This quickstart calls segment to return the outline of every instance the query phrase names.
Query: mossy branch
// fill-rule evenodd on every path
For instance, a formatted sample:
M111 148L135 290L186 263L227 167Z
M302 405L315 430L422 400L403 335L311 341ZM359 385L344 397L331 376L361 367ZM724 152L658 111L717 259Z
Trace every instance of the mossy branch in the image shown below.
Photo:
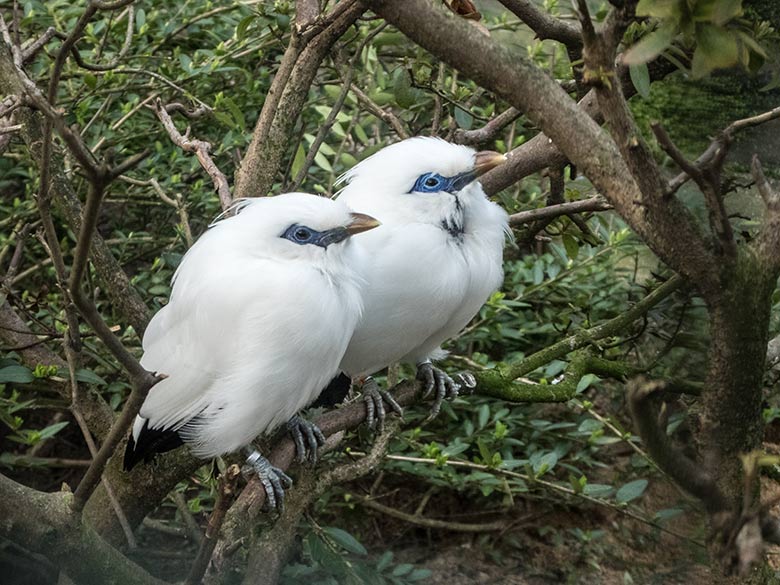
M578 352L570 362L564 373L564 379L557 384L539 384L517 381L517 379L556 359L560 359L601 339L619 334L659 303L681 287L683 283L682 277L674 276L622 314L604 323L578 332L522 360L477 373L478 392L492 397L519 402L564 402L574 397L579 380L587 373L618 379L625 379L642 371L620 362L611 361L593 355L588 352Z

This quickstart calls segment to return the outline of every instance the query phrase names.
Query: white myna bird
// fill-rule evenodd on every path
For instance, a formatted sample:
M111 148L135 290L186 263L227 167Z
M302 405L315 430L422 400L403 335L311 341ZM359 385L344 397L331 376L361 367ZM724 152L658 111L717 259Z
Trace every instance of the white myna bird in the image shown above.
M443 356L440 344L461 330L503 281L502 250L508 230L508 216L502 208L488 199L476 178L505 161L505 156L491 151L479 152L435 138L417 137L388 146L357 165L343 176L347 184L337 199L354 210L367 213L381 221L382 226L355 241L350 251L350 263L366 282L363 297L364 311L341 363L341 371L352 377L368 376L396 361L417 364L417 377L425 383L425 395L437 391L432 416L437 413L443 398L456 396L460 387L447 374L432 365L431 360ZM364 389L369 415L369 425L373 427L376 412L380 423L385 414L381 396L400 414L400 407L369 378ZM467 376L460 379L469 386L474 386L473 377ZM335 378L330 388L340 383Z
M165 377L152 388L137 417L124 459L125 469L185 442L196 456L207 459L249 446L254 438L288 422L302 443L301 429L307 434L312 449L321 438L316 428L294 415L313 400L336 372L361 312L360 279L344 259L349 237L380 225L373 217L350 211L345 204L308 194L293 193L238 202L236 215L216 222L185 255L175 274L170 302L153 317L144 336L142 366ZM284 488L291 480L252 448L248 461L261 478L270 508L283 504Z

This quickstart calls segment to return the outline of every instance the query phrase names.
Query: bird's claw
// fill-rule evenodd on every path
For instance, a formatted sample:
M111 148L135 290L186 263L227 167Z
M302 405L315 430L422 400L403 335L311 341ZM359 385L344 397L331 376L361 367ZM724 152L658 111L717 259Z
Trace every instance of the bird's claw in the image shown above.
M469 393L475 389L477 385L477 381L476 377L472 373L468 371L457 373L454 377L460 384L462 389L465 389L465 393Z
M282 470L274 466L255 449L246 459L246 464L242 470L245 474L252 473L257 475L265 491L266 495L265 508L270 511L277 510L281 513L284 509L285 490L291 487L293 483L291 478Z
M308 460L314 465L317 461L319 447L325 444L325 437L319 428L313 423L297 415L295 415L286 423L286 427L293 439L296 447L296 459L299 463L303 463Z
M445 399L450 400L456 399L462 386L454 380L442 370L432 365L430 361L421 362L417 367L417 380L421 381L424 385L423 392L423 398L427 398L435 389L436 393L432 408L428 418L430 420L436 417L440 411L441 405ZM475 381L470 373L470 379L465 379L463 374L458 376L467 388L473 387L469 383L473 381L475 386Z
M362 389L362 396L365 403L367 412L366 421L368 428L374 430L382 430L384 426L384 422L387 414L384 403L386 402L395 413L402 417L403 415L403 409L389 392L379 387L378 383L373 378L368 377L365 382Z

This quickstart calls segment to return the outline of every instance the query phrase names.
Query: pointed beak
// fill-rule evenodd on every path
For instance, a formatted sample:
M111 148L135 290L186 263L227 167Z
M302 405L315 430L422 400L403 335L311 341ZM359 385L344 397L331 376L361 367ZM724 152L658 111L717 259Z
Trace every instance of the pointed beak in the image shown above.
M506 156L494 151L481 151L476 153L475 158L474 173L476 177L478 177L502 164L506 162Z
M379 221L368 215L360 213L351 213L352 221L346 228L346 232L350 235L354 235L360 233L373 229L381 225Z

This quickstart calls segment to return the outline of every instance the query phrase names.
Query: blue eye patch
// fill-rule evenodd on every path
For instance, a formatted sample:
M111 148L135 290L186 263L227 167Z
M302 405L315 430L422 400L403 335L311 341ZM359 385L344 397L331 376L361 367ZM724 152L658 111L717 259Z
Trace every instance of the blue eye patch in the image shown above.
M298 224L293 224L286 229L281 235L281 237L299 245L305 245L310 244L319 246L325 248L331 244L340 242L347 238L350 234L346 227L339 227L324 231L318 231L306 226Z
M416 180L410 192L427 193L434 193L444 191L450 193L456 193L472 182L476 179L476 173L473 171L469 171L450 177L445 177L437 173L430 172L420 175Z

